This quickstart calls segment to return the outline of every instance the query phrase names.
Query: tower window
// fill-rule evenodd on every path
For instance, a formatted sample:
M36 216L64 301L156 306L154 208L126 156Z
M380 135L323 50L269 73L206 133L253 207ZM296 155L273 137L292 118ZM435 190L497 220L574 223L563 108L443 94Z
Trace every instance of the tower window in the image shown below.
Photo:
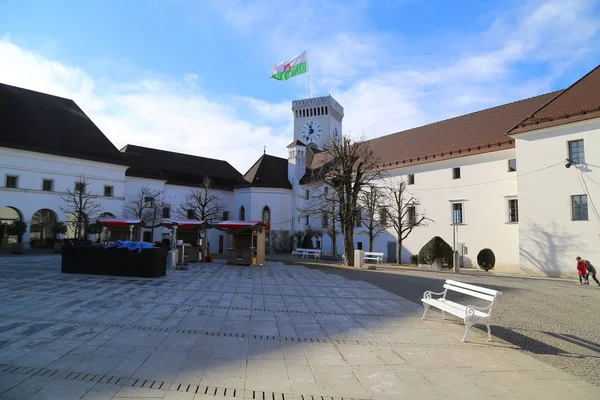
M408 185L414 185L415 183L415 179L414 174L409 174L408 177Z
M326 107L325 110L325 115L328 115L328 107Z

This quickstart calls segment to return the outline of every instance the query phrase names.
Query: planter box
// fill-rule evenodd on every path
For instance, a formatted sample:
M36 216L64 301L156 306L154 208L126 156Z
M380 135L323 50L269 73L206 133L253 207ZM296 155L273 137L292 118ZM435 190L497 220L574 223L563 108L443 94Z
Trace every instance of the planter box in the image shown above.
M167 248L154 248L130 251L126 249L111 248L105 249L100 246L83 246L63 245L62 250L61 272L66 273L73 273L106 275L140 277L158 277L166 275L167 253Z

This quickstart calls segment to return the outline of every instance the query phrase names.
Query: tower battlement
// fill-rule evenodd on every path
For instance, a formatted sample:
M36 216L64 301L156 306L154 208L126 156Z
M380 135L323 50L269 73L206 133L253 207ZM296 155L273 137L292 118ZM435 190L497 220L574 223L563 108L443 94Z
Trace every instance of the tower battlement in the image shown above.
M343 117L344 113L343 107L330 95L324 96L292 101L292 109L294 112L313 108L316 109L320 107L329 107L334 110L338 113L340 117ZM315 115L317 114L315 110ZM320 111L318 113L320 115Z

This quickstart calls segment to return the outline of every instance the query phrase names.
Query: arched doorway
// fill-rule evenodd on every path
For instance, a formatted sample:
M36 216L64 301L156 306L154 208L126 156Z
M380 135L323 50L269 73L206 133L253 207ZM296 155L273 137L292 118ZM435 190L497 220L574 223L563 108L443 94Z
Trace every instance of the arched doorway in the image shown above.
M30 243L31 247L52 247L55 235L54 229L58 221L56 213L49 209L40 209L34 213L31 220L30 233Z
M10 206L0 207L0 248L6 248L10 247L13 243L17 243L21 241L21 237L10 233L10 226L16 221L23 221L23 217L21 212L15 207Z

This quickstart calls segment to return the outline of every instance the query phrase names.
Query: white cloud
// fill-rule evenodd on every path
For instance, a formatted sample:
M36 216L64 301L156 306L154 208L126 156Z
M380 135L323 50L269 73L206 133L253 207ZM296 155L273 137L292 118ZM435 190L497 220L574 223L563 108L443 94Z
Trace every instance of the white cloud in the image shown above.
M218 102L207 98L198 87L198 75L189 74L179 80L167 80L163 78L151 78L125 83L115 83L104 77L94 77L82 69L53 60L31 50L17 46L6 37L0 40L0 77L4 83L73 99L118 148L130 143L208 157L227 160L243 174L262 153L262 145L269 144L269 153L281 156L286 156L285 147L290 142L291 130L283 135L275 129L282 120L280 107L253 99L247 99L246 107L255 111L249 114L262 113L275 116L261 125L235 116L237 111L235 102Z

